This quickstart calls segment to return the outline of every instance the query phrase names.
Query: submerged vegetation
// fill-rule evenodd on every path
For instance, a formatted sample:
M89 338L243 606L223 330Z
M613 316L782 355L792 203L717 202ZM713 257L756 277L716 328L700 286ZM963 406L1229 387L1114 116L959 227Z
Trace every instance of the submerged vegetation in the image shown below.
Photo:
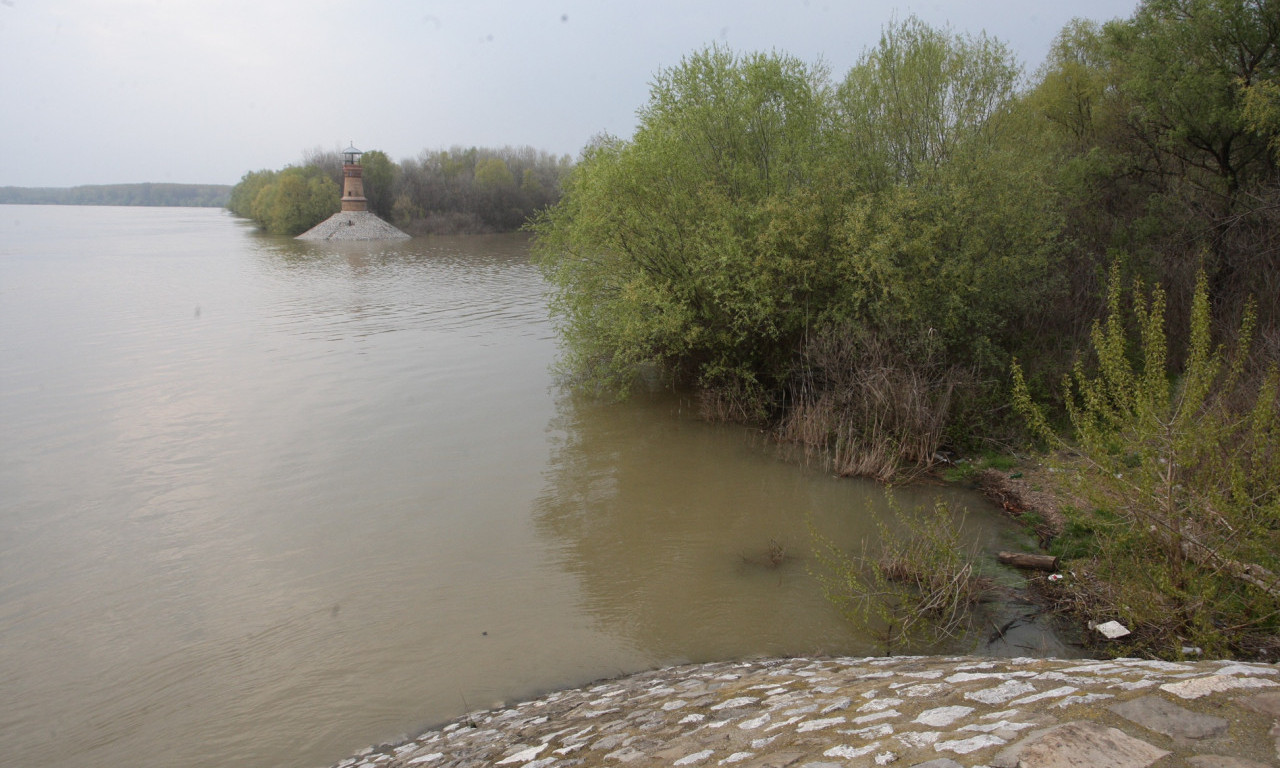
M1134 628L1123 649L1168 656L1192 647L1219 654L1263 655L1276 650L1280 615L1280 484L1277 365L1280 358L1280 9L1275 0L1144 0L1127 20L1073 22L1061 31L1046 61L1028 78L999 40L933 28L915 18L892 24L843 78L779 52L742 54L712 45L657 75L633 137L599 136L564 181L564 197L531 225L566 350L563 372L580 387L620 395L654 378L698 392L705 417L755 423L828 459L837 473L890 479L932 467L942 454L999 454L1035 443L1069 457L1070 476L1089 489L1054 542L1073 577L1053 582L1062 606ZM833 563L845 601L884 614L886 645L900 645L914 629L893 617L939 615L944 633L970 595L963 562L936 562L944 589L892 564L930 561L950 545ZM914 531L907 542L938 543L928 531ZM1136 286L1125 307L1120 285Z
M893 530L881 520L878 549L865 547L861 555L852 557L814 531L819 569L814 572L830 600L840 606L846 618L860 626L871 627L887 655L922 645L935 647L943 641L960 639L969 631L975 605L986 597L995 584L977 573L975 546L967 542L962 517L940 501L933 511L904 511L888 496L897 529Z
M429 151L396 164L383 151L367 151L361 157L363 189L371 211L409 234L447 234L516 231L537 211L559 200L561 179L572 166L567 156L555 156L526 147L493 149L455 147L449 150ZM233 213L256 221L263 229L276 234L298 235L339 210L342 180L342 156L339 152L315 150L307 154L302 162L279 171L264 170L247 173L232 190L228 207Z

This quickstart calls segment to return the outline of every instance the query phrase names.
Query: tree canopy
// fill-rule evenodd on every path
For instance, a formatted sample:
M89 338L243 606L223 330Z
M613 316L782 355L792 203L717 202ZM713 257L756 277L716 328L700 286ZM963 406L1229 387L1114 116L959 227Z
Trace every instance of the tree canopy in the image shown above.
M301 234L339 210L341 193L339 187L318 165L289 166L280 172L267 170L247 173L234 188L227 207L235 214L252 219L272 234L293 235Z

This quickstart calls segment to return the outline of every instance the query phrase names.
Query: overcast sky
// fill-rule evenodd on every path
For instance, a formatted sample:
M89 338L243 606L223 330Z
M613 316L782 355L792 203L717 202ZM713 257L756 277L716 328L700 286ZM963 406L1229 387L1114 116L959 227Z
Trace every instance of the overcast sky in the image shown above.
M910 3L891 0L420 0L0 0L0 98L6 118L0 123L0 185L39 186L140 182L234 183L248 170L284 167L312 148L338 149L353 141L359 149L381 149L396 160L455 145L524 145L573 156L598 132L630 137L653 75L713 41L737 51L780 50L810 62L824 60L839 79L890 20L914 14L932 24L994 35L1009 44L1029 72L1040 65L1055 34L1075 15L1098 20L1129 16L1135 0L926 0Z

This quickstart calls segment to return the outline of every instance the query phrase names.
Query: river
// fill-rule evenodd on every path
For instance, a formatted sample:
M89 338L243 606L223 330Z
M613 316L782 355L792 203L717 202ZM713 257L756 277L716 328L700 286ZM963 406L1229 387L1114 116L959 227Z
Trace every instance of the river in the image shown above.
M874 639L843 621L812 578L810 526L848 547L873 536L885 510L884 489L800 465L751 429L698 422L678 395L652 392L622 403L595 401L563 392L549 369L558 355L543 284L521 235L421 238L401 243L309 244L263 235L221 210L0 205L0 762L6 765L315 766L333 763L353 751L501 701L663 664L762 655L878 652ZM944 494L970 509L969 523L984 546L996 546L1005 528L994 511L967 493L933 487L899 491L905 507ZM764 562L775 543L788 553L778 568Z

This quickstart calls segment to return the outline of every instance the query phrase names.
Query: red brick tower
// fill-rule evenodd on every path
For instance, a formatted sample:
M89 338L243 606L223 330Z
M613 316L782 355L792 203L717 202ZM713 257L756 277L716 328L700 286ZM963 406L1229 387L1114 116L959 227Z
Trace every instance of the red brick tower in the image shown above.
M342 153L344 158L343 173L344 181L341 202L341 212L368 211L367 200L363 194L362 169L358 161L362 152L350 144Z

